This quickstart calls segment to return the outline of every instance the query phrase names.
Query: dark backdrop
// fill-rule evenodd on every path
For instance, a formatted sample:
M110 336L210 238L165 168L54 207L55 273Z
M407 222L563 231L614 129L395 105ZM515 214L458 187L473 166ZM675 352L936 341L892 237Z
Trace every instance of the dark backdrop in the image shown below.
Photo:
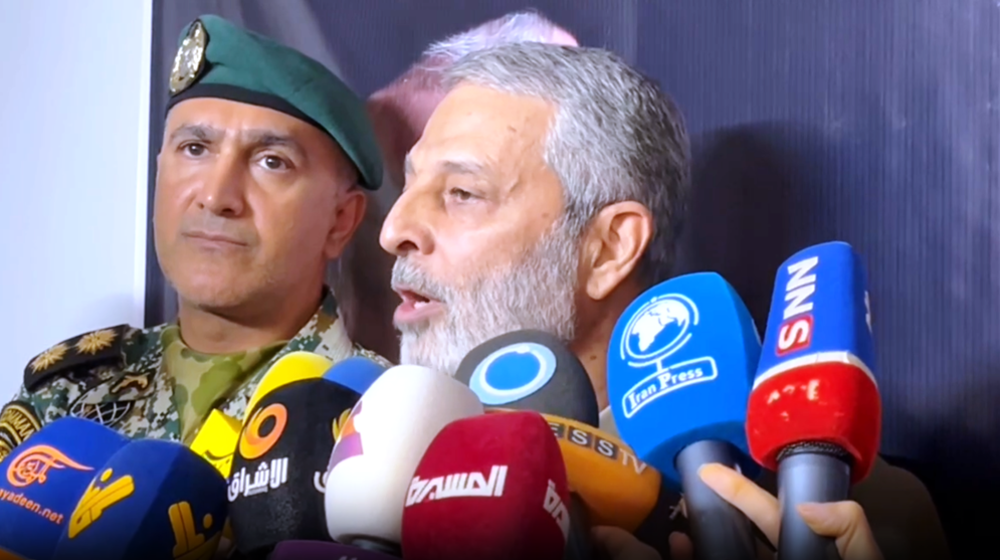
M508 12L532 5L574 33L584 45L607 47L659 80L682 106L694 139L696 196L687 228L680 272L709 269L720 271L736 286L762 327L776 268L785 257L806 245L833 239L848 240L863 254L869 268L875 333L879 352L878 376L885 406L883 453L918 474L931 489L956 552L970 550L969 536L994 528L997 511L998 485L992 479L1000 460L1000 318L1000 192L998 188L998 36L1000 16L995 2L972 0L700 0L556 0L529 2L510 0L156 0L154 13L152 159L160 142L167 76L180 28L200 13L215 12L305 51L331 67L365 96L397 77L430 42ZM152 258L148 278L147 323L173 319L176 301Z

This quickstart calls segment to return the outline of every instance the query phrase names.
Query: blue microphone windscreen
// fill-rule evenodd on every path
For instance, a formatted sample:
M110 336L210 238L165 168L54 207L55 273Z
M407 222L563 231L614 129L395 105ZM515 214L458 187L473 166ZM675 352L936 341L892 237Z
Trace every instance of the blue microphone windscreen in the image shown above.
M746 410L754 372L760 353L760 340L749 313L734 289L717 273L697 273L677 277L651 288L631 304L617 322L608 349L608 394L617 427L624 441L631 446L642 460L654 466L674 489L680 489L680 476L674 464L677 454L690 444L705 440L727 441L742 452L741 467L754 472L755 466L748 456L745 429Z
M177 443L157 440L136 440L127 445L101 466L66 523L53 556L53 560L74 560L86 558L100 558L104 560L147 559L211 558L219 544L227 514L226 482L214 467L189 449Z
M73 509L94 475L105 462L128 442L127 438L100 424L79 418L67 417L50 423L32 435L13 451L0 465L0 547L27 559L36 560L49 558L61 533L69 522Z
M372 360L359 356L355 356L336 363L323 375L324 379L331 381L361 394L363 394L385 370L386 368Z
M820 244L803 250L789 258L777 274L757 376L768 376L796 366L795 360L801 358L816 363L827 361L859 361L870 374L874 372L875 360L866 272L859 256L847 243L837 241Z

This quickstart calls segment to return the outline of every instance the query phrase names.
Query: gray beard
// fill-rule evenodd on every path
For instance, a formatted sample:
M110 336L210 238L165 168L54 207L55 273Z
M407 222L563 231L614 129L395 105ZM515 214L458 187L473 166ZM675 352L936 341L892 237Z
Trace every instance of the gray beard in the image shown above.
M395 325L401 333L400 364L415 364L454 376L462 359L475 347L502 334L523 329L533 329L547 332L567 343L574 339L576 312L574 299L578 269L578 237L560 219L532 251L511 264L489 270L480 277L460 287L446 285L435 281L404 258L397 259L393 268L393 285L401 284L443 303L444 314L418 324Z

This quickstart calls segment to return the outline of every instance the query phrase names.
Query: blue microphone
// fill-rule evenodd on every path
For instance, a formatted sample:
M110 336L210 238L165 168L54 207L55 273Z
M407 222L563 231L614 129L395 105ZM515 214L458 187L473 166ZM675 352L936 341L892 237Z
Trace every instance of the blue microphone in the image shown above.
M751 454L762 465L777 472L782 511L778 556L797 560L838 558L834 539L817 535L798 515L796 506L804 502L834 502L848 499L850 486L867 476L877 456L881 430L881 401L874 374L875 357L866 274L860 258L846 242L829 242L806 248L792 256L778 269L762 353L748 407L747 430Z
M700 467L709 463L720 463L745 473L758 471L749 455L745 429L746 409L761 346L752 318L736 291L717 273L697 273L677 277L649 289L629 306L616 324L608 349L608 393L616 424L624 441L635 450L640 459L660 471L665 483L684 494L696 556L703 560L755 559L755 546L751 525L744 515L705 486L696 473Z
M91 421L72 417L66 417L50 423L24 441L0 465L0 532L0 558L5 551L29 560L49 560L63 529L69 522L74 507L98 469L117 451L127 444L127 438L106 427Z
M375 361L359 356L354 356L336 363L323 375L323 379L334 382L359 394L363 394L386 369Z
M209 463L181 444L158 440L136 440L121 449L97 470L67 522L55 548L52 560L74 560L96 558L107 560L145 559L154 560L209 559L215 553L222 535L227 513L226 483L219 472Z

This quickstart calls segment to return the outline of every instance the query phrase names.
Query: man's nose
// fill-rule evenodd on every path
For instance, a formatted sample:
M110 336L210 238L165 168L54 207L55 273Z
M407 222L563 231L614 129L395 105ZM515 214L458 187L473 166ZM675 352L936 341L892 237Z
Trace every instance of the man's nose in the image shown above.
M228 154L220 154L197 191L196 200L198 207L220 216L231 217L237 217L243 214L246 206L245 195L245 187L248 177L244 167L236 156Z
M386 217L380 235L380 243L384 250L393 255L400 257L413 253L428 254L433 251L433 237L430 229L431 209L424 197L418 195L413 191L404 190Z

